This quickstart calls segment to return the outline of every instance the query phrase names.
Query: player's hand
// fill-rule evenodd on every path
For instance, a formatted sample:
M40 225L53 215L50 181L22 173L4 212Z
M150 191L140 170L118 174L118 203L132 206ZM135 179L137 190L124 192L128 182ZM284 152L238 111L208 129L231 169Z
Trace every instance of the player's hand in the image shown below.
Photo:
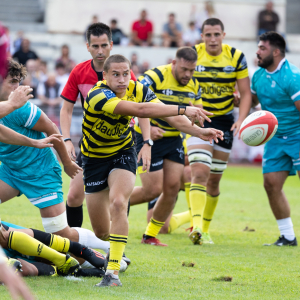
M151 126L150 132L151 138L153 141L163 138L163 133L165 133L165 131L164 130L160 128L155 126Z
M53 147L53 144L52 144L54 141L61 142L62 135L58 134L52 134L52 135L46 138L38 140L33 140L35 141L33 145L33 147L35 147L41 149L49 147Z
M206 120L209 122L211 122L210 118L206 117L213 114L201 108L197 107L196 107L190 102L188 103L191 105L186 107L185 115L191 119L192 123L193 126L196 120L198 120L202 128L204 125L204 120Z
M20 298L27 300L34 300L34 298L30 291L20 276L19 276L10 269L6 264L2 263L1 265L0 263L0 280L5 284L9 291L11 295L12 299L16 300Z
M217 144L218 143L218 139L223 140L223 137L224 133L220 130L219 130L212 128L204 128L206 129L201 129L201 133L197 136L200 138L205 141L209 141L211 145L214 140Z
M139 162L141 158L143 162L143 166L142 170L144 171L147 170L147 172L149 172L151 163L151 145L150 147L147 143L145 144L144 144L140 151L138 155L137 162Z
M33 96L34 95L30 94L33 90L30 86L19 86L17 89L10 93L8 100L14 108L15 109L17 109L23 106L29 99L33 98Z
M234 135L235 136L237 135L240 129L241 125L243 121L243 120L238 119L232 126L230 130L233 131L235 130ZM240 135L238 137L240 140Z
M72 141L69 140L65 142L65 147L66 145L67 152L71 160L75 162L76 161L76 157L75 148L72 142Z
M73 179L74 179L75 176L81 171L83 171L81 167L78 166L75 162L71 161L70 164L66 165L64 165L64 170L67 175Z
M238 94L234 93L233 96L234 96L234 100L233 101L234 107L239 107L240 103L240 96Z

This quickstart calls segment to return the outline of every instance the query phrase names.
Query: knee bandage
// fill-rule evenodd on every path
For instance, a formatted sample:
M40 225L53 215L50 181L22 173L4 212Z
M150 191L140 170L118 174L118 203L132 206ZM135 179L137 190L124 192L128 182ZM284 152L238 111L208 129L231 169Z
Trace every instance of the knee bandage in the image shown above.
M49 218L42 218L42 222L45 232L50 233L54 233L64 229L64 228L68 227L68 225L66 215L66 211L62 213L62 214L55 217Z
M222 174L225 170L227 167L227 163L228 162L224 161L218 159L212 158L211 171L212 174Z
M191 165L194 163L201 163L211 168L212 160L212 154L210 151L202 149L192 149L194 150L189 150L188 153L189 164Z

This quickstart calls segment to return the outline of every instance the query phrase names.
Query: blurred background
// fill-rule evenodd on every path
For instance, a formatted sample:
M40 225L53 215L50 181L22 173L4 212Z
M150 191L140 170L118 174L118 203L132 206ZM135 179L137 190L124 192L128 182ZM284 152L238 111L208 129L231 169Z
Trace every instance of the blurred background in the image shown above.
M225 27L226 37L224 42L243 51L247 58L250 79L257 68L256 56L257 42L258 35L271 30L275 30L284 36L287 42L287 59L300 69L300 0L276 0L272 1L258 0L216 0L212 1L196 0L153 0L149 1L137 0L66 0L62 1L56 0L0 0L0 22L5 26L6 34L9 40L8 54L28 68L28 75L23 84L31 85L35 97L32 101L42 109L49 117L55 123L59 126L59 112L63 100L59 97L71 71L76 64L91 58L86 48L85 31L90 24L97 22L102 22L110 26L112 30L114 46L111 54L122 54L131 60L133 73L138 76L150 68L169 63L175 55L176 48L184 45L193 46L201 41L201 25L207 18L214 17L221 19ZM261 163L263 146L255 147L249 147L235 137L231 158L231 162L242 163ZM81 132L82 110L79 98L74 108L71 130L72 139L75 143L80 138ZM169 35L171 27L176 28L178 34L175 38ZM234 115L238 115L237 107Z

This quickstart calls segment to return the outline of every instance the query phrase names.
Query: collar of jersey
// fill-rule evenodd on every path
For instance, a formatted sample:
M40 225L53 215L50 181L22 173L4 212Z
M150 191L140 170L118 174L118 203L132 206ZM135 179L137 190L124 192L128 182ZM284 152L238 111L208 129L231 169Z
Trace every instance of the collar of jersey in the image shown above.
M267 69L265 69L268 74L273 74L281 69L282 66L286 60L286 58L283 58L278 65L276 69L272 72L267 71Z

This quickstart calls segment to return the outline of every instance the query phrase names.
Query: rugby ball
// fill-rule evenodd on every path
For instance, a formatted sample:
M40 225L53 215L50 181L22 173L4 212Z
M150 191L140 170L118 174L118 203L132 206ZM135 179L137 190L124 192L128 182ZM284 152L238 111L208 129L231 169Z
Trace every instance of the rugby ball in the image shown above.
M258 146L263 144L270 140L274 136L276 132L278 127L278 123L277 119L273 113L266 111L262 110L253 113L246 118L242 124L240 130L240 137L244 143L250 146Z

